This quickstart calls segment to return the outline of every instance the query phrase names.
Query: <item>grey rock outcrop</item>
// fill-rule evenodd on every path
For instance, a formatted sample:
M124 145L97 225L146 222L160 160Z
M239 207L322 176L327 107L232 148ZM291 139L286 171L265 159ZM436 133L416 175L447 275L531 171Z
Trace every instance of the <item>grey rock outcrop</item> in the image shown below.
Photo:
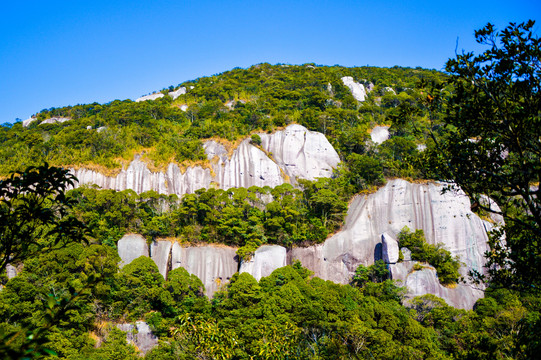
M239 273L246 272L250 274L258 281L263 277L267 277L275 270L287 265L287 252L284 247L277 245L265 245L258 248L255 252L252 258L248 261L242 261L240 267Z
M372 130L370 134L372 142L377 143L375 144L380 144L389 139L390 136L389 131L389 126L377 126L372 129Z
M155 262L158 268L160 273L166 280L167 274L170 268L171 260L171 256L172 242L165 240L159 240L152 243L150 247L150 255L151 259Z
M180 87L180 88L174 91L169 92L168 95L172 97L173 99L174 100L178 98L180 96L186 94L186 88L184 87Z
M285 129L274 134L261 134L262 144L264 151L250 143L249 139L243 140L230 157L224 146L214 141L207 141L204 146L213 170L199 166L188 167L183 173L177 164L170 163L165 172L152 172L139 155L125 168L112 178L95 171L83 168L70 170L79 180L78 185L94 184L104 189L122 190L131 189L138 193L153 190L159 193L183 195L204 188L209 188L212 182L222 189L237 187L266 186L274 187L282 184L288 180L294 184L297 178L314 179L318 177L329 177L340 161L337 153L322 133L312 132L299 125L290 125Z
M351 92L353 97L358 101L361 102L365 101L365 98L367 93L363 85L359 83L354 81L354 79L350 76L346 76L341 78L342 81L345 86L349 88Z
M290 178L294 179L299 178L311 180L320 177L330 177L340 161L339 155L324 135L318 132L310 131L300 125L294 124L281 131L278 131L272 134L259 134L262 142L261 145L267 152L271 153L274 160L279 166Z
M135 259L141 256L149 257L149 248L147 243L145 239L141 235L135 234L126 234L118 241L117 246L118 253L122 261L119 263L119 267L122 267L130 263Z
M158 339L151 331L149 326L146 322L138 321L134 324L126 323L116 325L118 329L126 332L126 338L128 342L134 345L144 354L145 354L153 348L158 345Z
M6 272L8 280L13 278L17 276L17 268L14 266L10 264L7 264L6 267Z
M484 294L482 290L474 287L472 284L460 284L453 288L448 288L441 285L438 280L435 269L425 267L423 269L409 273L404 284L408 290L407 297L410 298L427 294L432 294L442 298L450 305L456 308L472 309L477 299L481 298Z
M41 122L39 125L49 124L62 123L71 120L71 118L63 117L52 117Z
M205 294L210 298L223 285L227 283L232 276L238 271L238 265L236 253L236 248L224 246L214 246L210 245L204 246L194 246L184 247L175 242L172 247L171 259L172 261L172 270L182 266L185 269L191 274L195 275L201 280L205 287Z
M442 194L443 184L413 184L403 180L393 180L373 194L356 197L350 205L343 230L331 237L323 244L305 248L293 248L290 257L300 260L304 266L315 272L316 276L339 283L347 283L359 264L369 265L373 263L380 244L380 233L399 233L404 226L414 229L423 229L428 243L432 244L441 243L455 256L459 256L460 260L465 266L461 268L461 273L465 276L468 268L483 272L484 254L487 249L487 236L483 222L478 216L471 212L469 199L462 193L449 192ZM456 299L463 295L461 287L443 292L444 299L451 303L457 303ZM473 304L480 294L472 291L467 304Z
M399 256L399 247L398 242L395 238L386 232L381 235L382 245L382 259L388 264L393 264L398 262Z
M136 99L135 102L140 102L150 100L156 100L156 99L164 97L164 94L162 93L155 93L153 94L147 95Z
M22 121L22 125L23 127L27 127L30 126L31 123L37 120L37 118L32 117L26 120Z

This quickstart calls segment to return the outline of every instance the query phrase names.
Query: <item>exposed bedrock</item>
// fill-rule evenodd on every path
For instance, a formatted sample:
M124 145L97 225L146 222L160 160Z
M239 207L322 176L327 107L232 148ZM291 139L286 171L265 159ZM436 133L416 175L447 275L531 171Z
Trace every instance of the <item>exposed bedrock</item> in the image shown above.
M389 126L377 126L372 129L370 134L372 142L377 144L381 144L385 141L389 139L390 135L389 130Z
M121 262L119 263L119 267L122 267L130 263L135 259L141 256L149 256L149 250L147 242L143 236L136 234L127 234L120 239L117 244L117 248L120 259L121 257Z
M381 258L381 237L383 233L398 234L405 225L412 230L423 229L428 243L432 244L441 243L454 255L458 255L464 266L460 269L463 276L471 269L483 272L484 259L483 254L488 250L485 226L482 220L470 210L470 200L462 193L447 192L442 194L443 184L416 184L401 180L393 180L373 194L358 196L351 203L343 230L330 238L323 244L305 248L294 248L291 252L291 258L300 260L304 266L315 272L316 276L339 283L347 283L353 275L358 264L371 265L376 258ZM460 286L440 292L448 302L453 302L451 292L468 293ZM472 305L481 294L473 291L466 303ZM440 283L436 282L427 287L427 292L431 292ZM420 291L420 284L415 288Z
M246 139L235 149L230 157L224 146L214 141L207 141L204 145L207 156L212 165L212 170L198 166L188 167L183 173L177 164L169 164L165 172L152 172L138 155L126 168L122 169L117 176L109 177L95 171L83 168L70 170L79 180L79 184L94 184L104 189L122 190L131 189L138 193L153 190L162 194L173 194L182 195L203 188L209 188L213 182L220 188L227 189L234 187L268 186L275 187L289 181L295 184L296 178L313 179L317 177L329 177L340 160L335 150L322 133L312 132L299 125L290 125L285 129L272 134L261 134L263 150L253 145Z
M430 293L444 298L450 305L470 309L483 292L467 284L460 284L453 288L444 287L439 284L434 269L428 268L414 272L410 250L401 248L404 261L398 262L399 250L396 235L406 226L412 230L423 229L429 244L440 243L464 264L460 270L462 275L467 275L468 269L483 272L484 254L488 249L486 229L488 225L471 211L469 198L461 192L441 192L445 185L434 183L420 184L398 179L393 180L373 194L356 196L351 202L343 229L321 244L303 248L294 248L289 251L279 246L267 245L258 249L251 260L240 265L240 272L248 272L258 279L269 275L272 271L297 259L320 278L344 284L349 282L359 264L370 265L381 258L389 264L392 278L408 287L408 297ZM160 242L153 244L150 253L161 273L182 266L190 273L199 277L205 286L206 293L209 297L239 269L236 248L217 245L183 247L177 243ZM145 253L141 246L147 244L142 237L128 235L118 242L120 258L126 263ZM220 153L218 146L214 151ZM145 251L148 257L148 246ZM133 242L133 246L126 245Z
M342 81L345 86L349 88L351 92L353 97L358 101L361 102L365 101L365 100L367 93L365 88L364 85L354 81L353 77L349 76L346 76L341 78Z
M128 323L116 324L117 328L121 330L126 332L126 338L128 342L134 344L144 355L153 348L158 345L158 339L152 332L149 326L146 322L142 321L138 321L134 324Z
M167 274L171 267L171 256L172 242L165 240L154 241L150 246L150 256L157 266L161 275L166 279L167 278Z
M250 274L258 281L263 277L269 276L274 270L287 265L287 253L286 248L278 245L264 245L256 250L252 258L248 261L242 261L240 267L239 273L246 272Z
M336 168L340 160L337 152L322 133L311 131L300 125L294 124L272 134L260 134L261 140L261 145L267 152L271 153L274 160L279 166L290 178L295 179L299 178L311 180L320 177L330 177L334 168Z
M184 247L175 242L172 247L171 259L172 261L172 270L182 267L190 273L195 275L201 280L205 287L205 294L210 297L224 284L226 284L229 280L238 270L238 263L236 253L236 248L224 246L192 246Z

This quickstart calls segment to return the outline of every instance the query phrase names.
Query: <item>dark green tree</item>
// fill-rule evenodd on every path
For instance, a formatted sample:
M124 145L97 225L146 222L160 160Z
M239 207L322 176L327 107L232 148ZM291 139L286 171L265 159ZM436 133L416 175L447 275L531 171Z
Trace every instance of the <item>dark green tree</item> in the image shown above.
M510 23L503 31L497 31L492 23L475 32L477 42L487 47L485 51L477 56L470 52L461 54L447 62L446 69L450 74L451 93L446 102L447 112L445 119L448 134L439 144L437 155L444 165L440 167L440 176L445 179L451 179L472 198L474 207L504 215L505 244L500 236L493 236L488 260L490 265L497 265L493 274L506 285L530 289L541 286L541 190L538 185L541 180L541 64L541 40L533 33L534 21L523 23ZM439 95L427 96L427 101L432 107L438 103ZM486 194L500 206L499 210L481 198Z

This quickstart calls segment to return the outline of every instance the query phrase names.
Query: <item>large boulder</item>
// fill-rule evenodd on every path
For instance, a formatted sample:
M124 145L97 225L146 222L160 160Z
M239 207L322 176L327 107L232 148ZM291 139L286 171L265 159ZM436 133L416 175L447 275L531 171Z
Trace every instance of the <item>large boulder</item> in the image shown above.
M366 96L367 92L363 85L359 83L354 81L354 79L350 76L346 76L341 78L342 81L345 86L349 88L351 92L353 97L358 101L361 102L365 101Z
M140 235L136 234L126 234L118 241L117 245L118 253L122 261L119 263L119 267L122 267L130 263L137 258L141 256L149 257L149 248L146 239Z
M398 242L395 238L386 232L381 235L382 245L382 257L383 261L388 264L392 264L396 263L399 259L399 247Z
M376 126L371 130L370 134L372 142L376 144L380 144L389 139L390 135L389 130L389 126Z
M260 134L261 140L261 145L268 153L272 154L272 158L285 174L294 181L299 178L304 179L313 180L320 177L330 177L340 161L339 155L323 134L311 131L300 125L292 124L283 130L270 134Z
M277 245L265 245L258 248L250 260L241 262L239 273L246 272L250 274L258 281L263 277L269 276L274 270L287 265L287 252L284 247Z

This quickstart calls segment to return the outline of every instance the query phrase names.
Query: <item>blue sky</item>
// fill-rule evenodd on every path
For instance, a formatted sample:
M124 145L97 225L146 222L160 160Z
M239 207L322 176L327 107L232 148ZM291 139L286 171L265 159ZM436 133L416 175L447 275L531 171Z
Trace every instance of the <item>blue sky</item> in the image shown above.
M389 67L394 65L442 69L446 59L453 56L458 41L458 50L479 50L473 39L473 32L490 21L501 29L511 21L537 20L536 33L541 35L541 1L330 1L226 1L100 1L21 1L5 1L0 9L0 123L13 122L17 118L25 119L42 109L97 101L103 103L118 99L135 98L190 79L222 72L235 67L245 67L262 62L298 64L310 62L327 65L361 66L365 65Z

